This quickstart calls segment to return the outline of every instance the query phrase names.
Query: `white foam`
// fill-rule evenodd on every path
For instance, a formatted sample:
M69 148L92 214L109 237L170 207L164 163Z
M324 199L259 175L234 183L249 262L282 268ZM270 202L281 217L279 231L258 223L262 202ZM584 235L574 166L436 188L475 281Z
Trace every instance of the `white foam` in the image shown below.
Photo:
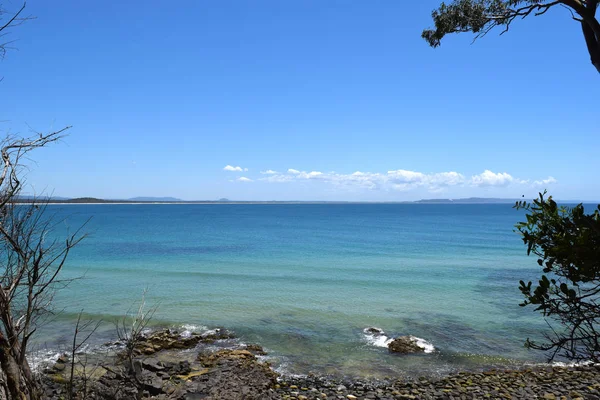
M566 362L554 361L549 364L547 363L525 363L524 365L535 367L548 367L546 366L559 367L568 368L584 366L596 366L600 365L600 363L595 363L592 361L567 362Z
M277 379L278 381L282 381L286 378L293 378L298 379L307 378L307 376L308 375L291 373L289 370L289 365L291 365L287 362L281 362L278 366L274 368L274 371L278 373L280 375Z
M55 350L41 350L30 354L27 358L30 366L32 370L36 371L43 367L52 364L64 353L58 352Z
M387 348L389 343L393 340L385 335L383 330L379 328L373 328L369 327L364 329L363 332L365 336L365 340L370 344L377 347L382 347ZM376 330L376 332L372 331Z
M370 327L363 330L364 336L366 341L373 346L387 348L389 343L393 341L393 338L388 337L382 329ZM414 336L409 336L417 345L423 349L425 353L431 353L435 351L435 347L429 342L424 339Z
M409 337L416 342L417 346L423 348L425 353L431 353L435 351L435 347L424 339L413 336Z
M198 333L198 332L207 330L207 327L200 325L187 324L180 326L183 330L180 334L180 336L186 338L192 336L193 333Z

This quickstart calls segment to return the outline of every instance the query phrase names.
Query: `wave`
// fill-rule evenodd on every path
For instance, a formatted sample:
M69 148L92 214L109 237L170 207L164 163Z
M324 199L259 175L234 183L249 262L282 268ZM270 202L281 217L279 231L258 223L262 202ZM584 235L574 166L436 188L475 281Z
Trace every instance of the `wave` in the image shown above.
M594 366L600 366L600 363L596 363L592 361L586 360L588 361L580 361L576 362L574 361L569 362L559 361L553 361L549 363L523 363L527 366L538 367L546 367L550 366L554 367L571 368L577 367Z
M370 344L377 347L382 347L387 348L389 344L393 339L385 335L383 330L379 328L374 327L370 327L363 330L365 340Z
M412 336L409 337L413 340L416 341L417 346L423 348L425 353L432 353L435 351L435 347L429 342L424 339L418 337Z
M200 325L186 324L185 324L180 327L181 329L180 336L185 338L190 337L195 333L200 334L204 334L208 331L209 331L208 327Z
M59 352L55 349L49 349L47 350L39 350L32 353L28 355L27 360L31 369L34 371L36 371L42 368L55 362L65 352Z
M375 327L370 327L363 329L364 339L370 344L374 346L379 347L388 348L388 344L393 341L393 338L387 336L383 330L379 328ZM426 340L425 339L410 335L410 337L417 345L423 349L425 353L433 353L435 349L434 345Z

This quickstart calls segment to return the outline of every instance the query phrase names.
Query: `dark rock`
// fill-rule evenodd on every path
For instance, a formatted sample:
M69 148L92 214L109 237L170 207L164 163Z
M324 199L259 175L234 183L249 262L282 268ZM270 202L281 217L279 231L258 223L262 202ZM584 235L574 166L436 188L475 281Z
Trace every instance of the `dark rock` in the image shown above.
M245 346L245 350L247 350L251 352L255 355L265 355L267 354L261 346L253 344L250 344Z
M160 377L154 376L145 382L143 386L145 390L147 390L150 394L155 395L162 393L163 381Z
M417 341L410 336L401 336L392 340L388 345L388 349L392 352L405 354L416 353L420 353L424 352L424 349L417 345Z
M56 361L57 363L61 363L65 364L69 362L69 356L67 354L63 354L59 356Z
M141 363L142 368L149 371L156 372L161 371L165 369L161 361L156 358L146 358L148 359L144 359Z
M374 327L369 327L364 330L365 333L374 335L379 336L377 335L381 335L385 332L384 331L378 328Z
M189 362L187 361L181 361L180 363L174 364L170 371L171 375L185 375L190 373L191 371L191 367Z
M56 371L64 371L66 367L66 364L62 362L58 362L53 365L53 370Z

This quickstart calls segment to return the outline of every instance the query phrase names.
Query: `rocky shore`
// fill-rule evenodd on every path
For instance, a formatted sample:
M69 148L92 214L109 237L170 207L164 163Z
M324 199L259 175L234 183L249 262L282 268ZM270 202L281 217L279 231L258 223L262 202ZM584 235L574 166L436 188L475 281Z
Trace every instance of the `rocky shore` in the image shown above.
M263 361L264 351L257 345L241 345L231 349L197 345L215 343L232 337L226 330L216 330L204 335L183 335L173 330L164 330L142 337L136 344L132 357L128 357L123 349L85 366L79 358L74 364L73 392L81 399L225 399L297 399L301 400L316 399L528 399L564 400L569 399L600 399L600 366L556 367L538 367L530 369L462 373L438 379L421 378L414 380L364 380L336 381L314 376L302 377L281 376L272 370L269 364ZM71 360L64 354L53 364L46 367L42 375L47 400L67 399Z
M417 380L377 381L373 382L365 381L333 382L315 377L295 379L284 379L276 385L277 398L286 399L378 399L382 400L403 399L539 399L551 400L600 399L600 366L567 367L551 367L520 370L498 371L490 371L479 373L462 373L438 379L421 378Z

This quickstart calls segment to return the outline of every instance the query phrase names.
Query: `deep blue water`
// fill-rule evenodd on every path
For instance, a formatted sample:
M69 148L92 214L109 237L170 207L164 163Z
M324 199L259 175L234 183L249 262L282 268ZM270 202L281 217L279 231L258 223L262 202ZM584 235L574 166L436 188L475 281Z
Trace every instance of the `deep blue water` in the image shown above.
M275 365L290 373L333 373L351 375L375 375L436 373L493 365L543 361L543 355L524 349L523 342L528 337L538 337L546 326L538 314L518 306L521 299L517 281L535 278L538 271L535 259L527 257L523 243L513 227L523 216L510 205L350 204L304 204L128 205L50 205L47 211L65 219L56 235L75 229L92 217L84 229L89 235L73 252L64 271L64 277L83 277L58 294L57 309L65 309L58 321L65 327L82 308L91 317L107 320L124 314L148 286L147 303L159 305L155 322L167 325L224 326L236 332L243 341L260 343L269 350ZM409 334L425 339L437 349L433 354L403 357L388 354L386 349L369 343L362 330L370 326L380 327L389 335ZM46 332L45 343L60 340Z

